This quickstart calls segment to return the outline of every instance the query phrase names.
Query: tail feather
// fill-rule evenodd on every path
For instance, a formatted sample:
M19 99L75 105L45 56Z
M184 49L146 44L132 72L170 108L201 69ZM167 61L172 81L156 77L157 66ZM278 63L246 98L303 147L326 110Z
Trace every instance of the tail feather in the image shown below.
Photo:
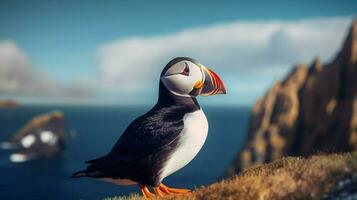
M103 163L99 162L105 160L106 156L101 157L96 159L86 161L87 164L89 164L85 170L82 170L75 173L70 176L70 178L88 177L99 177L103 176L104 172L100 169L107 167L107 163Z
M87 171L85 170L81 170L83 171L78 171L78 172L71 174L73 175L68 178L73 178L86 177L87 175Z
M92 164L96 162L104 159L106 157L104 156L99 158L98 158L86 161L85 163L90 164Z

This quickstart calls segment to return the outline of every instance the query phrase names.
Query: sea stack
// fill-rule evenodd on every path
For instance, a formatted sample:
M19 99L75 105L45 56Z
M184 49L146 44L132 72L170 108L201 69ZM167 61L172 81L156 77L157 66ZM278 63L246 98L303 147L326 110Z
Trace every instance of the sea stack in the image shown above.
M53 112L35 117L22 128L12 137L8 143L2 144L3 147L11 147L16 149L16 153L10 154L10 160L13 162L22 162L35 159L52 157L59 154L63 151L64 147L64 114L58 111Z

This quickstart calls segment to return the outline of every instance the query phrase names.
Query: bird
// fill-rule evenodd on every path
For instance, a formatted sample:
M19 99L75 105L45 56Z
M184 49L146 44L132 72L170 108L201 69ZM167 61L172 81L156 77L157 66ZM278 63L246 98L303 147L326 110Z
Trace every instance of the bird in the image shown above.
M184 167L196 156L202 147L206 139L208 132L208 121L202 109L197 100L196 96L208 96L220 94L226 94L226 89L221 79L216 73L193 58L185 57L176 57L169 62L163 69L160 75L159 88L159 93L157 103L146 113L137 118L132 122L128 126L108 154L102 157L87 161L88 166L84 169L73 174L70 178L88 177L120 185L131 185L135 184L139 185L142 195L147 199L161 196L190 193L192 191L188 189L174 188L169 187L163 184L163 179Z

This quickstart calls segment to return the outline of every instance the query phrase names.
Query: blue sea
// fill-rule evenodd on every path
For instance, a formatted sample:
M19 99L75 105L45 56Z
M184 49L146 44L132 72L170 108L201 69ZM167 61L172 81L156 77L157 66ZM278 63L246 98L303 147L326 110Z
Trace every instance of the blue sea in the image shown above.
M66 144L66 149L62 155L52 159L44 159L21 163L13 163L8 160L11 150L0 150L0 199L99 199L119 195L124 195L134 192L139 192L137 186L119 186L87 178L73 179L68 178L72 173L85 168L84 161L105 155L112 147L129 123L137 117L150 109L150 107L92 106L21 106L17 108L0 109L0 141L5 141L35 115L46 113L53 110L59 110L64 113L67 131L72 133ZM204 110L209 122L209 133L206 143L195 159L184 168L163 180L166 185L177 187L192 188L208 184L220 179L231 160L242 146L246 136L250 107L219 107L205 106Z

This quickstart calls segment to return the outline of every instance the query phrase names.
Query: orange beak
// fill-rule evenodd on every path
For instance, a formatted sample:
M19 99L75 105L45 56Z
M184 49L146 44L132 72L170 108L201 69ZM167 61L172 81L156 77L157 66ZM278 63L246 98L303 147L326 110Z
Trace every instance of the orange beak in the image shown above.
M221 79L215 72L208 68L204 66L202 66L202 70L204 74L204 80L200 94L200 95L204 96L208 96L220 94L226 94L226 90L224 85Z

